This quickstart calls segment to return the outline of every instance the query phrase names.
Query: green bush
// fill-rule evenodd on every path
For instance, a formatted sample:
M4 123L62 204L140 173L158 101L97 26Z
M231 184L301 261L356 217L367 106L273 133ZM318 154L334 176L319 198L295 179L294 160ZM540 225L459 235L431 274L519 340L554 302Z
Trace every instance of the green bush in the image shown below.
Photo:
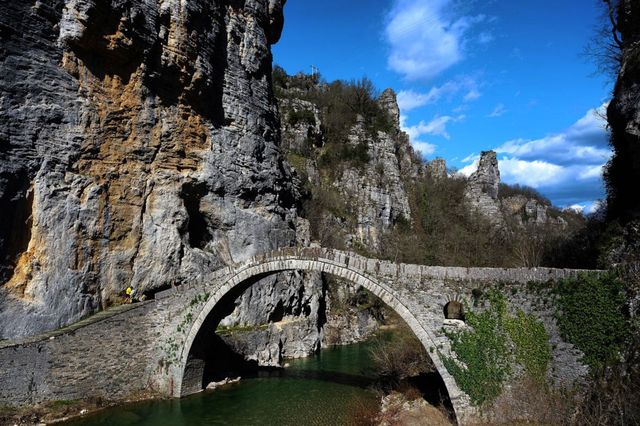
M369 163L368 145L366 141L362 141L355 145L347 143L335 144L337 143L328 143L324 148L318 162L319 167L334 173L339 170L339 165L343 163L347 163L356 168L361 169Z
M448 334L452 350L457 354L457 361L449 357L444 357L443 362L448 371L452 374L461 389L469 395L473 404L480 406L493 401L501 394L504 383L511 373L512 369L509 356L508 336L503 331L502 325L506 309L504 298L492 298L491 306L482 313L467 312L467 323L472 329Z
M286 72L281 66L275 65L272 72L272 83L275 88L286 88L287 82L288 77Z
M467 309L466 320L471 329L447 334L451 342L451 347L457 358L443 357L443 363L463 391L467 393L474 405L481 406L493 402L502 392L504 384L514 370L516 363L522 366L526 375L538 382L544 382L551 357L551 349L549 343L549 337L542 322L531 315L527 315L520 309L515 316L509 314L504 296L496 292L488 293L489 305L487 309L479 313Z
M537 381L544 381L551 357L551 349L549 345L549 336L542 322L530 314L526 315L522 310L518 310L515 317L509 316L505 322L505 326L511 340L514 344L515 348L515 359L518 364L522 365L529 377Z
M511 185L503 183L500 183L499 188L498 197L502 199L514 196L521 195L529 199L533 199L544 205L548 206L552 205L551 201L534 188L525 185L521 185L517 184Z
M604 274L583 274L576 278L571 278L560 280L554 291L559 296L558 301L561 309L557 319L563 338L572 343L584 353L584 362L590 366L593 372L597 372L610 363L615 362L620 356L629 337L629 327L627 322L626 301L623 284L613 272Z
M288 121L291 126L295 126L300 123L305 124L312 125L316 125L316 120L313 111L306 109L297 111L292 109L289 113L287 117Z

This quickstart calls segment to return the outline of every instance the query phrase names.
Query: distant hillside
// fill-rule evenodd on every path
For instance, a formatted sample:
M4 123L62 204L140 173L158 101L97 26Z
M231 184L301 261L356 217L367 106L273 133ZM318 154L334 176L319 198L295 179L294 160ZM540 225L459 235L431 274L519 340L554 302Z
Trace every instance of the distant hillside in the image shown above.
M581 214L554 208L548 200L531 188L501 184L495 153L485 153L478 171L468 179L448 172L443 159L426 162L412 149L408 135L400 129L399 112L395 93L389 88L380 94L369 80L324 82L319 75L297 74L291 77L277 65L273 72L274 92L278 100L282 135L282 146L295 173L295 185L301 198L300 214L310 221L311 237L325 246L351 249L366 254L415 263L472 266L532 266L555 263L558 258L556 250L566 238L585 225Z

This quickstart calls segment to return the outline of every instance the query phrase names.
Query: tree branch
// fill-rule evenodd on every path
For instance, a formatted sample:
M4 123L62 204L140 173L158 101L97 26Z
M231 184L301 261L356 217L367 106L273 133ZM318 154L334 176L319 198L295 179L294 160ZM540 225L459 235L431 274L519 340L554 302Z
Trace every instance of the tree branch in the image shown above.
M619 36L619 32L620 33L615 15L615 6L611 4L611 0L602 0L607 5L608 11L608 15L612 26L611 28L613 37L616 44L622 51L623 48L623 43Z

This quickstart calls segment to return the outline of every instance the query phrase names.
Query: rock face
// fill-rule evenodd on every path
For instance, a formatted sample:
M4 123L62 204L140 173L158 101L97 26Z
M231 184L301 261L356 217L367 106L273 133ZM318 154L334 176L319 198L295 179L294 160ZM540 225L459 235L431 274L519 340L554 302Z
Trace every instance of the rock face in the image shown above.
M331 88L308 75L284 76L277 89L280 113L282 118L283 146L289 153L289 158L298 175L299 185L313 198L322 193L336 193L337 202L345 207L327 214L321 219L311 212L314 217L310 217L312 228L319 228L319 222L326 221L325 227L334 229L334 236L341 232L343 238L334 238L331 242L321 241L324 245L331 244L365 248L374 254L380 247L381 238L394 224L411 222L411 210L405 182L424 173L424 167L412 149L408 136L400 130L400 112L395 94L392 89L386 89L374 100L365 115L357 114L352 122L343 117L340 125L345 132L343 139L336 140L337 135L327 136L322 130L330 126L329 120L337 121L331 109ZM378 127L370 122L376 110L386 118L380 120L386 124ZM324 157L331 157L330 150L340 151L330 165L323 164ZM357 159L344 159L350 154L357 153ZM339 83L343 88L348 83Z
M0 338L11 338L64 325L109 304L129 285L137 294L201 279L201 271L295 242L296 209L289 172L278 151L278 123L272 96L270 45L278 40L282 25L282 0L246 0L140 1L46 0L34 2L4 2L0 7L0 284Z
M499 225L503 222L498 195L500 180L500 174L498 166L498 160L494 151L482 151L477 170L469 177L465 193L465 197L468 201L470 205L494 223Z
M395 129L400 129L400 111L397 100L397 96L393 90L387 87L381 94L378 99L378 102L382 110L387 112L391 119L393 125Z
M500 192L500 176L498 160L494 151L483 151L481 155L477 171L469 177L465 191L465 197L472 209L478 212L500 229L510 228L517 231L530 227L549 226L557 230L563 230L567 225L566 221L558 214L555 218L550 216L550 203L522 194L506 196Z
M408 198L403 182L403 152L399 152L398 147L392 135L382 132L372 137L367 132L362 124L358 123L352 128L348 138L348 143L354 147L364 142L368 148L367 153L369 160L368 164L362 168L349 167L345 168L338 180L332 184L348 202L355 216L355 227L353 235L355 241L370 250L378 250L382 234L398 221L410 221L411 213Z
M447 177L447 173L446 164L445 160L441 158L437 158L427 163L427 173L434 179L443 179Z
M365 293L355 285L340 279L333 279L334 286L328 292L328 299L327 320L323 330L323 346L346 345L364 341L379 329L379 320L383 311L371 303L371 296ZM358 300L359 296L364 296L365 300Z
M633 0L620 0L618 4L618 28L621 38L621 65L614 91L614 96L608 107L607 116L611 132L611 143L615 153L608 166L606 173L608 188L608 207L609 215L614 219L621 219L627 221L640 218L640 192L630 183L640 181L640 4Z
M323 327L326 320L325 316L326 298L322 279L319 273L302 273L297 272L265 278L261 283L252 286L236 300L234 311L220 322L220 330L223 340L237 353L241 354L248 360L257 361L260 366L282 366L283 358L297 358L311 355L319 349L323 334Z

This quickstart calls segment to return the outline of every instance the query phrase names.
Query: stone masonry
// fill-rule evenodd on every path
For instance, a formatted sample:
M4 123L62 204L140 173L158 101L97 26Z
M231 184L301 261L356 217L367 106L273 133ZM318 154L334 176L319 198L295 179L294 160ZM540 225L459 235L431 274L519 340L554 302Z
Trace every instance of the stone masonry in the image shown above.
M225 295L241 285L264 285L263 277L283 271L302 270L328 273L362 286L381 298L388 306L400 315L428 351L447 388L459 422L463 424L473 418L474 412L466 395L462 392L442 364L441 357L449 354L449 343L443 332L448 325L443 313L444 306L450 299L471 301L472 289L496 286L515 288L520 291L504 291L507 296L517 294L520 299L530 281L544 282L577 275L581 271L541 268L515 269L440 267L400 264L366 258L352 253L316 248L288 248L254 257L245 262L213 271L202 277L201 283L185 284L157 294L155 299L142 303L114 308L68 327L36 337L0 342L0 404L25 405L56 400L80 399L92 396L110 399L123 399L137 395L177 397L201 390L203 364L192 351L192 346L213 309ZM554 349L554 368L575 375L566 379L578 379L585 372L579 361L580 355L571 345L564 343ZM527 305L515 300L525 309L541 317L553 339L559 340L557 328L548 312L537 311L534 304Z

